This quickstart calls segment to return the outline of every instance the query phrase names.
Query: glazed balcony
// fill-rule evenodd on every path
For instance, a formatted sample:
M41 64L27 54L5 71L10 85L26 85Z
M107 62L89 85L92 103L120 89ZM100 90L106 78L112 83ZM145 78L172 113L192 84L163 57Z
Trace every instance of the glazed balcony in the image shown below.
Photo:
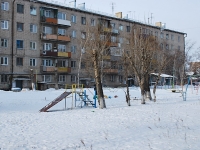
M108 74L118 74L118 69L103 69L103 73Z
M57 71L59 72L66 73L71 73L71 68L69 67L57 67Z
M52 57L60 57L71 58L71 52L65 52L51 51L44 51L41 55L41 56Z

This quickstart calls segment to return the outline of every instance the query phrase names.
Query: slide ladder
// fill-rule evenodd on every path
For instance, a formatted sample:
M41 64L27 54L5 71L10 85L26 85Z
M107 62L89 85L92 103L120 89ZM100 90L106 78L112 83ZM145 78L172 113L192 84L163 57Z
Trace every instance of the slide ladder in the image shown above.
M84 103L84 106L91 106L96 107L96 105L93 101L89 99L88 95L86 95L86 92L76 92L77 95L78 93L78 95L80 99L81 100L77 100L77 99L76 97L76 101L80 101ZM82 108L82 104L81 102L81 106Z
M58 97L44 107L39 111L41 112L45 112L52 107L61 101L73 92L65 92L63 93Z

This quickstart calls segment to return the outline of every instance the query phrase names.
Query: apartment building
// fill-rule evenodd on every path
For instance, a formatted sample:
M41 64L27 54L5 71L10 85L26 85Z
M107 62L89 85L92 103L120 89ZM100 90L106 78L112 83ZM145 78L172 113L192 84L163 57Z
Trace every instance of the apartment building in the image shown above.
M185 37L185 33L168 29L165 28L161 22L154 25L146 24L132 20L122 16L122 13L116 13L116 16L109 15L98 12L87 10L83 4L81 7L76 7L76 2L73 3L73 6L68 6L49 3L45 1L33 0L0 0L1 5L0 16L1 25L0 32L0 38L1 42L0 49L0 56L1 60L0 69L0 89L8 89L11 87L30 88L33 82L37 89L42 90L52 87L64 88L66 84L73 84L78 82L78 81L86 86L94 85L94 77L84 73L84 64L81 64L81 68L79 78L78 77L78 70L81 50L80 39L87 35L82 29L86 28L87 25L94 26L100 25L103 19L105 32L112 32L111 39L109 45L111 53L109 57L105 58L109 65L103 69L103 84L110 86L115 86L124 83L123 71L123 67L116 63L121 55L120 48L124 41L121 35L128 34L131 32L133 24L138 24L142 26L142 31L146 34L150 34L166 41L162 46L167 50L172 51L176 49L184 51Z

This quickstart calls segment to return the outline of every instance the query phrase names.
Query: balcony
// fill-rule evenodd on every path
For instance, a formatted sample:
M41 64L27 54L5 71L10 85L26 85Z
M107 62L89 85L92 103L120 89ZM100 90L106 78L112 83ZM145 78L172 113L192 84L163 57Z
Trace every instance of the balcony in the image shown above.
M111 47L118 47L118 43L114 42L108 42L107 41L106 46Z
M41 72L55 72L56 68L57 67L51 66L41 66Z
M62 35L52 34L41 33L41 39L44 40L50 40L54 41L58 40L59 41L70 42L71 40L69 36Z
M49 24L57 25L58 23L58 22L57 18L51 18L43 16L41 16L41 22Z
M103 69L103 73L110 74L118 74L118 69Z
M103 28L103 32L111 32L111 28Z
M42 39L45 40L57 40L57 35L55 34L48 34L42 33L41 36Z
M107 56L105 55L101 57L104 59L102 60L110 60L111 58L111 56Z
M71 72L71 68L67 67L57 67L57 71L59 72L66 73L70 73Z
M119 34L119 30L115 29L113 29L110 31L114 34Z
M71 40L69 36L59 35L58 34L57 38L59 41L63 41L70 42Z
M71 58L71 52L65 52L51 51L44 51L43 55L42 53L41 56L54 57L60 57Z
M58 25L69 26L71 26L71 21L67 20L58 19Z

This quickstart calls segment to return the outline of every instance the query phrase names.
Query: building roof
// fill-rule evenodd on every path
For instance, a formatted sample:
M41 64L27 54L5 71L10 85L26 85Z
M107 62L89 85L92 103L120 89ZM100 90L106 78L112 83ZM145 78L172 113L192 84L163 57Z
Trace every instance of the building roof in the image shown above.
M40 2L53 5L54 7L57 6L65 8L68 8L73 9L77 11L77 10L83 12L85 12L98 15L111 18L120 20L133 23L137 23L139 24L148 26L154 28L160 29L162 28L155 25L148 23L148 24L144 22L137 20L125 17L123 18L119 18L112 14L110 14L103 12L99 11L86 8L81 6L82 7L75 7L75 5L72 5L64 3L59 2L55 0L31 0L29 1ZM182 31L180 31L173 29L166 29L168 28L164 29L164 30L174 32L181 34L187 34Z

